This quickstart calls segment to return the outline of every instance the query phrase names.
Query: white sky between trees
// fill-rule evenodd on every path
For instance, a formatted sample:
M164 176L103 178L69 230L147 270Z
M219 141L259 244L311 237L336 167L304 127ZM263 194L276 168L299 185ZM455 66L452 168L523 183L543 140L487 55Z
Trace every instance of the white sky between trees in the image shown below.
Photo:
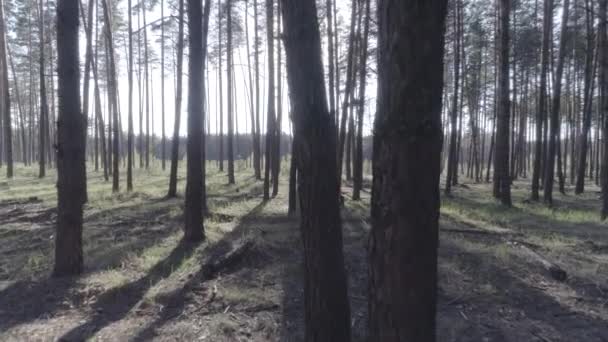
M251 132L249 81L247 70L247 52L244 44L234 50L233 58L235 79L235 135L237 125L239 134ZM118 55L117 65L119 106L123 131L127 131L128 115L128 82L126 50L120 41L115 48ZM161 76L160 63L155 63L149 76L152 84L150 88L150 112L151 118L150 129L158 139L161 135ZM168 139L172 138L175 116L175 74L172 66L165 65L165 133ZM211 134L217 134L218 130L217 114L219 110L218 87L218 66L208 62L207 69L209 83L205 84L209 92L208 114L207 118L211 120ZM267 73L266 36L265 30L260 30L259 34L262 41L259 58L260 66L260 95L262 99L260 106L260 128L263 135L266 130L267 84L265 77ZM367 105L364 117L364 134L370 134L372 126L372 114L375 107L376 85L376 75L368 71L366 94ZM188 81L188 43L185 39L183 75L182 115L179 135L185 138L187 129ZM285 50L282 46L282 94L283 110L282 131L291 134L291 123L289 119L289 104ZM151 11L147 12L148 40L155 55L160 59L160 30L154 31L149 28L151 22L160 20L160 3ZM341 36L347 36L350 22L350 0L337 0L338 19L341 23ZM134 134L139 135L139 104L137 74L134 69L133 79L134 86L133 96ZM223 96L224 123L223 133L227 134L227 94L226 63L222 62L223 74ZM210 32L216 30L217 8L218 1L212 1L210 24L209 44L214 44L218 36ZM254 64L253 57L254 21L251 3L248 13L249 38L252 68ZM325 29L321 26L321 35L323 47L323 55L322 60L327 74L327 53ZM80 47L80 62L84 64L84 57L86 46L86 38L81 24ZM264 28L266 19L263 4L265 0L259 0L258 20ZM349 41L345 39L340 39L340 58L345 59ZM126 30L127 15L127 0L122 0L118 7L124 18ZM134 11L132 19L133 31L138 30L137 13ZM171 59L175 51L171 48L165 48L165 59ZM107 106L105 94L102 88L102 107L105 116ZM145 98L142 92L144 121L143 126L145 134ZM90 103L91 109L94 104L93 88L91 85ZM165 16L172 14L165 0ZM134 59L137 60L137 45L134 39ZM277 45L275 41L275 69L277 64L276 55ZM233 9L241 11L242 3ZM187 17L184 31L187 39ZM344 82L345 75L341 75L341 81ZM225 28L222 39L226 39ZM144 89L142 72L142 91ZM133 6L138 2L133 0ZM166 37L170 34L165 32Z

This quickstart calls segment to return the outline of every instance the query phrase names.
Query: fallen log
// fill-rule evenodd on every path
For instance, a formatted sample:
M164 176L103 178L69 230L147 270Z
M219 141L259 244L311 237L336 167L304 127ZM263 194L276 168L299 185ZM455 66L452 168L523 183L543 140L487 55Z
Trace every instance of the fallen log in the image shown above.
M222 270L236 264L241 261L248 251L252 248L254 244L252 240L247 240L234 244L232 244L227 252L223 253L218 253L210 257L210 258L202 267L203 280L208 280L213 278Z
M561 282L567 280L567 272L557 265L551 262L545 258L540 254L524 244L520 242L516 241L509 241L508 243L516 247L526 256L531 260L542 266L542 268L546 270L551 277L556 280Z

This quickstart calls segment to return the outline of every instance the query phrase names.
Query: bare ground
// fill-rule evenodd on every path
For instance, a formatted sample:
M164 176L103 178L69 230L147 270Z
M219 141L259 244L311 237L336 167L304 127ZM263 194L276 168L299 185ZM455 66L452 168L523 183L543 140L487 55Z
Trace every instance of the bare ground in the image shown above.
M240 171L236 186L224 186L225 176L211 170L209 192L211 214L206 221L207 241L197 245L182 242L180 226L183 198L168 200L163 197L166 175L160 172L148 174L136 186L141 192L111 196L99 176L91 176L90 202L85 211L85 249L86 273L80 277L59 279L48 278L52 262L54 209L53 184L21 179L4 185L8 189L0 199L0 341L96 340L101 341L303 341L303 314L302 265L297 218L287 218L285 193L266 203L261 200L261 184L250 177L248 171ZM558 196L555 209L525 202L526 183L515 183L515 208L506 210L490 199L488 185L467 184L456 189L452 198L444 198L441 221L438 320L438 341L608 341L608 227L597 219L598 196L594 188L585 196ZM365 249L369 227L367 213L369 192L362 202L347 201L344 213L345 250L349 280L354 341L365 341L367 269ZM566 282L557 281L536 262L520 251L523 244L569 273ZM211 272L207 266L246 243L252 244L241 256Z

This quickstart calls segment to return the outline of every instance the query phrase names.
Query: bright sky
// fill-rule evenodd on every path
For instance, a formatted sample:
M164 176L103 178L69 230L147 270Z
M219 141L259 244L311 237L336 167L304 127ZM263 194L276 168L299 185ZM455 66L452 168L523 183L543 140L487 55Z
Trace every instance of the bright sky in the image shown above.
M250 84L247 69L246 49L244 45L234 51L235 77L235 129L242 133L251 131L249 88ZM161 78L160 65L156 64L150 76L152 84L150 91L150 106L153 117L153 132L159 137L161 133ZM218 69L209 63L208 76L209 108L211 131L212 135L218 131L217 113L219 112ZM166 133L167 137L172 136L174 121L175 94L174 89L175 80L173 70L166 70L165 85L165 111ZM125 58L121 58L118 65L119 79L119 94L120 108L124 130L127 129L128 104L127 99L128 89L127 66ZM187 131L187 105L188 93L187 85L188 81L187 74L187 50L184 61L182 116L180 131L180 135L185 136ZM289 104L285 64L282 71L283 97L283 117L282 130L287 133L291 132L291 126L288 118ZM267 85L264 77L266 73L265 63L267 58L263 47L260 57L260 92L263 99L267 91ZM138 114L139 109L137 77L134 72L134 101L133 108L135 128L135 134L139 134ZM339 16L344 23L348 23L350 12L346 4L348 0L337 0ZM364 132L371 132L371 107L375 108L375 101L368 101L370 104L366 111L364 125ZM227 111L226 96L226 66L223 62L224 112L224 133L227 133L226 118ZM376 86L372 75L368 75L367 96L368 100L375 98ZM148 24L160 18L160 4L152 11L148 13L147 18ZM266 124L264 119L266 111L266 99L260 106L262 134L265 130ZM253 43L253 12L251 7L249 11L250 42ZM148 29L148 40L155 42L161 35ZM213 6L211 16L211 25L214 25L217 14L217 8ZM83 35L81 42L82 59L84 60L84 50L86 46ZM160 57L160 44L153 44L156 55ZM136 13L133 18L133 30L138 30ZM126 14L126 1L122 1L121 11ZM348 43L343 41L341 48L344 54ZM259 19L265 21L265 15L260 10ZM165 3L165 16L169 15L170 10ZM174 51L165 51L166 58ZM265 32L260 30L260 35L265 37ZM218 39L211 35L209 39ZM323 56L324 63L328 57ZM283 63L285 57L283 48ZM101 103L106 108L107 104ZM250 49L253 54L252 45ZM277 47L275 43L275 52Z

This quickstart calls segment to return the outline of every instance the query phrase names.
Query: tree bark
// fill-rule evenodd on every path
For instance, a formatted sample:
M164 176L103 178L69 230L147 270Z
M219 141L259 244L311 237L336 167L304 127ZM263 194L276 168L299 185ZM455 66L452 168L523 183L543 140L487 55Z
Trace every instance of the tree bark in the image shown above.
M189 62L188 105L187 178L184 216L185 220L185 239L193 242L205 240L203 221L203 210L202 197L204 184L202 170L202 141L203 131L202 120L204 115L200 96L203 92L204 86L202 78L205 58L204 54L202 24L202 8L200 0L188 0L188 27L190 35L189 44Z
M442 143L441 110L443 79L444 27L447 8L447 0L428 0L423 2L412 0L381 0L378 4L378 51L378 112L374 126L374 174L371 209L372 228L369 241L369 341L434 341L436 317L438 225L440 200L439 189L441 147Z
M305 270L305 341L326 342L335 341L350 342L350 315L342 243L341 219L339 206L335 126L328 110L321 57L321 42L317 17L316 4L314 0L282 0L282 8L288 78L295 134L295 152L298 177L301 219L300 226L304 248Z
M83 269L82 236L83 207L86 190L85 157L85 119L81 114L79 90L80 85L78 48L79 44L78 33L78 0L58 0L57 7L57 36L58 58L59 104L57 158L58 175L57 190L58 188L57 228L55 236L55 262L53 276L60 276L72 275L81 273Z
M498 52L498 83L497 94L498 102L494 166L494 197L500 200L505 206L511 206L511 182L509 170L509 124L510 120L509 83L509 24L510 0L500 0L497 2L498 8L498 15L499 19L497 36Z

